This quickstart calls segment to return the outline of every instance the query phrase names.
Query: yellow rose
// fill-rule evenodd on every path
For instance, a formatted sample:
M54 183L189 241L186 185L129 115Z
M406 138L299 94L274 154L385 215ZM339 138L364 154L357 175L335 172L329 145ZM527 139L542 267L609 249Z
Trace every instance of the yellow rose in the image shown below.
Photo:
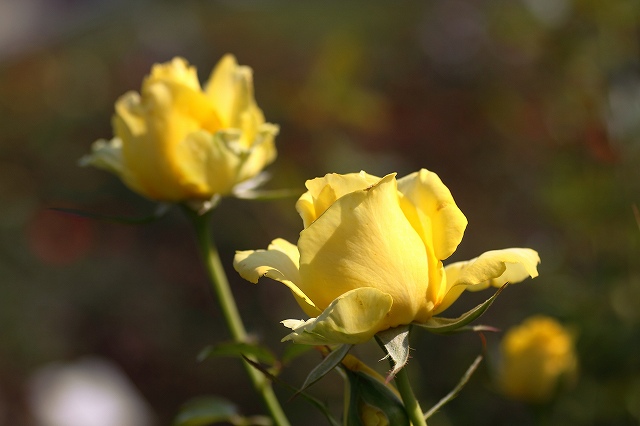
M538 254L531 249L515 248L488 252L470 261L454 263L445 268L442 261L452 255L461 240L468 221L455 203L449 191L436 174L424 169L397 180L394 173L381 178L364 173L343 175L331 174L306 182L307 192L301 196L296 205L305 225L296 246L282 239L275 239L267 250L237 252L233 264L241 276L255 284L262 275L277 280L287 285L310 320L286 320L282 323L295 331L284 339L310 344L344 343L351 344L364 342L380 331L401 325L425 322L451 305L465 288L480 289L537 276Z
M538 403L551 399L563 380L570 380L576 375L578 363L574 348L574 339L572 334L554 319L544 316L535 316L526 320L520 325L509 330L505 335L501 344L502 364L500 379L501 388L505 394L515 399L527 402Z
M116 101L113 120L114 138L109 141L99 140L93 144L91 154L81 159L81 164L95 166L115 173L131 189L152 200L172 202L205 202L217 196L230 194L236 185L258 175L276 156L274 138L278 131L277 126L265 122L263 114L256 104L253 94L252 70L245 66L239 66L232 55L226 55L217 64L204 88L201 88L195 69L182 58L174 58L171 62L154 65L150 74L143 81L141 92L127 92Z

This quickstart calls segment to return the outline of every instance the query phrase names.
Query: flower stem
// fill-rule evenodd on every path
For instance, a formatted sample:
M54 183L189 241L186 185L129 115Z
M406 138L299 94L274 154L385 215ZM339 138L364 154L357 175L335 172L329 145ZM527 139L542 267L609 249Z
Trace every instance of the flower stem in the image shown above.
M219 302L226 324L233 339L237 342L247 342L247 334L230 287L215 244L211 235L211 211L201 215L189 210L185 209L195 226L200 253L204 262L213 290ZM274 393L270 383L266 377L243 359L243 364L256 392L258 392L271 415L276 426L289 426L289 423Z
M407 413L413 426L427 426L427 423L420 405L415 396L411 387L406 370L406 368L402 368L397 374L395 378L396 385L401 396Z

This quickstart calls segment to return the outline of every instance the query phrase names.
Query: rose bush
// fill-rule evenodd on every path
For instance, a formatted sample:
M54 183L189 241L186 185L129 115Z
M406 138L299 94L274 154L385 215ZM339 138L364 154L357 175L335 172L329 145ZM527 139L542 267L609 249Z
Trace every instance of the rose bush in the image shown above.
M275 239L266 250L236 252L234 266L241 276L255 284L263 275L286 284L310 320L286 320L282 323L294 331L284 339L307 344L345 343L352 344L364 342L378 332L401 325L426 322L449 307L465 289L477 289L517 282L537 275L538 254L531 249L515 248L487 252L474 259L444 267L442 261L450 256L461 242L467 221L453 199L450 192L435 173L423 169L397 180L394 173L381 178L363 172L345 175L331 174L306 182L307 192L300 197L296 205L304 224L297 246L282 239Z
M201 88L195 69L182 58L174 58L171 62L154 65L150 74L143 81L141 92L127 92L116 101L113 119L114 136L110 141L99 140L93 144L91 154L81 159L81 164L99 167L114 173L131 189L152 200L175 202L204 202L220 195L229 195L236 185L258 175L276 156L274 138L278 131L277 126L265 122L264 115L254 100L251 68L239 66L233 56L227 54L217 64L204 88Z

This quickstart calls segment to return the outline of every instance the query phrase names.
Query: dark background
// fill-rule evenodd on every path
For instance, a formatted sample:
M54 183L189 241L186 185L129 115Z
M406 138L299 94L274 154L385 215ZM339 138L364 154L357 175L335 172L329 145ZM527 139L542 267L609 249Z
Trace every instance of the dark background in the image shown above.
M545 410L547 425L632 425L640 423L640 228L633 209L640 202L640 3L634 0L357 1L345 2L242 1L4 0L0 6L0 408L0 425L31 425L25 386L33 370L54 361L72 361L88 354L107 358L122 368L152 408L158 425L169 424L181 404L195 395L217 394L235 401L245 414L262 412L237 359L220 359L197 363L196 354L207 344L229 339L217 307L211 297L189 225L177 208L159 222L143 226L129 226L72 217L49 211L47 207L68 207L109 214L144 216L155 207L128 190L112 174L76 166L95 139L111 137L110 119L115 99L128 90L137 90L152 64L180 55L196 65L203 82L221 55L229 52L254 69L256 98L268 121L282 126L277 141L279 157L269 169L273 176L268 188L303 188L303 181L330 172L409 173L424 167L439 174L470 221L465 237L451 261L469 259L487 250L517 246L535 248L542 258L539 278L507 288L481 322L505 329L538 312L554 316L576 332L581 372L574 388L560 394ZM286 345L278 341L286 332L279 320L304 317L284 286L266 279L256 287L242 280L230 266L234 250L264 248L272 238L283 237L295 242L302 225L292 199L268 202L224 200L214 213L215 237L248 328L279 354ZM460 396L429 421L429 425L540 425L539 410L502 397L492 380L500 334L487 336L489 357ZM477 335L439 337L417 332L414 336L410 375L425 409L448 392L482 348ZM343 391L340 377L331 374L310 391L340 413ZM284 404L293 424L322 425L327 423L301 398ZM282 373L286 380L298 386L320 357L312 351ZM456 314L489 296L485 294L466 294L450 312ZM383 356L374 345L365 345L356 352L373 361ZM284 402L291 392L276 387Z

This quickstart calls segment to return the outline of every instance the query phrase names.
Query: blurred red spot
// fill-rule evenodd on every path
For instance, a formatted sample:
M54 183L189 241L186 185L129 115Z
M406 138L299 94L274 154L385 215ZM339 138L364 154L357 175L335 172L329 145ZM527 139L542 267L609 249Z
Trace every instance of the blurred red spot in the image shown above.
M603 124L599 122L592 122L585 128L585 138L590 154L597 160L603 163L610 164L616 163L619 159L619 155L613 147Z
M31 220L26 229L26 237L30 250L44 263L54 265L68 265L82 258L88 251L93 240L94 231L91 220L51 210L40 210Z

